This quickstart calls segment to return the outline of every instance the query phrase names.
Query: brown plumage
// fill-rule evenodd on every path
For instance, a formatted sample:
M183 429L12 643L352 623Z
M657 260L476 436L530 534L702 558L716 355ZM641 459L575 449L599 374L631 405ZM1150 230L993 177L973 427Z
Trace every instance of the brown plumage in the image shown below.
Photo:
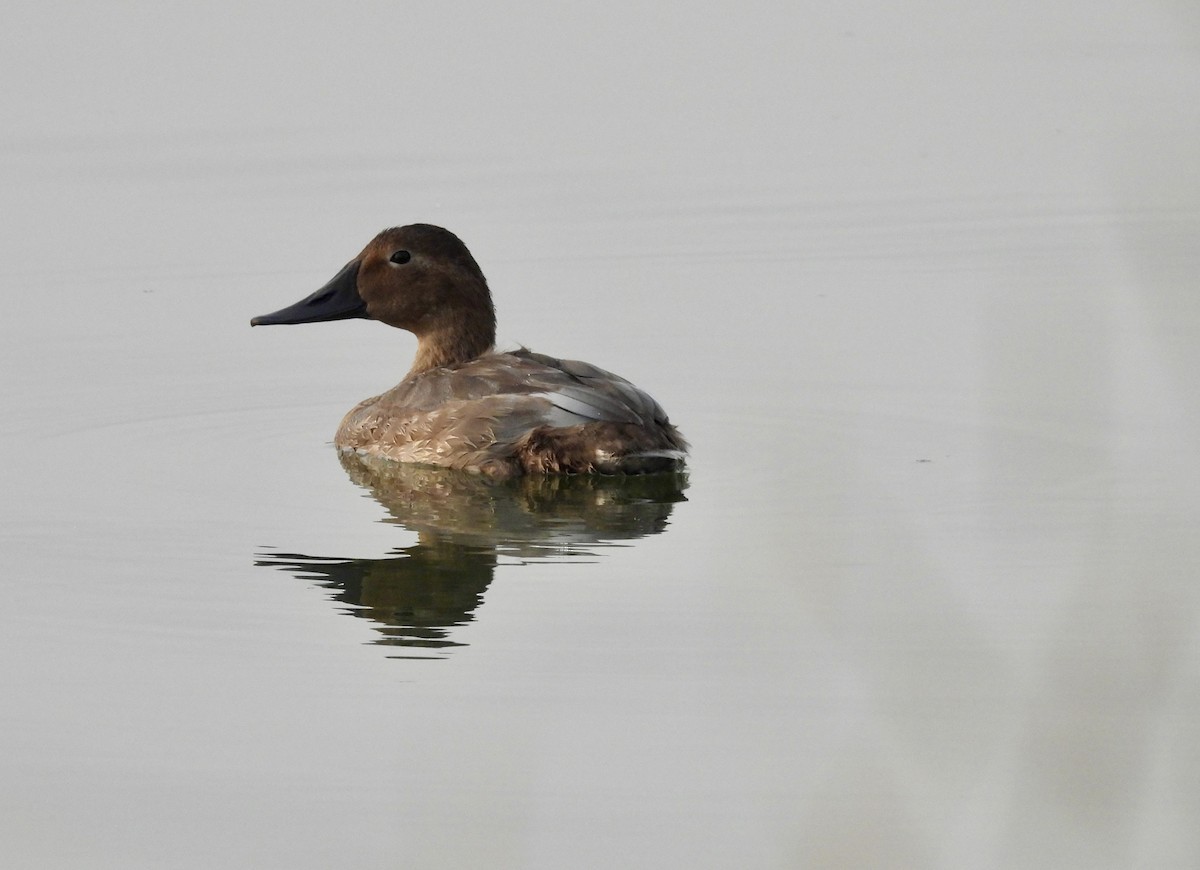
M502 478L523 473L640 473L678 469L683 463L688 445L655 400L626 380L587 363L558 359L526 350L495 354L495 313L486 280L473 257L457 236L437 226L418 224L383 231L327 285L295 305L252 320L252 325L311 322L359 317L374 319L413 332L419 340L413 367L403 381L390 391L360 403L345 416L334 439L339 448L367 457L464 469Z

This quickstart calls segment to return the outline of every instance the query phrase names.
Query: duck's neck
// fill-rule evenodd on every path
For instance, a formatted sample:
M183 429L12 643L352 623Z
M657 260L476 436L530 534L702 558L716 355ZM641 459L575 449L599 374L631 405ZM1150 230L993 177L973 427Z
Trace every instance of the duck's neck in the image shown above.
M489 309L486 314L448 318L417 335L419 342L413 365L409 374L414 375L434 368L464 363L483 355L492 350L495 340L495 324L494 313Z

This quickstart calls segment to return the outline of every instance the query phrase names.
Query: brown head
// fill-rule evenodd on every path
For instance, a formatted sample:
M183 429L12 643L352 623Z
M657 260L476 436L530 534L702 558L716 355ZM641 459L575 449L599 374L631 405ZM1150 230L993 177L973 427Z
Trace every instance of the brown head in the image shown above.
M465 245L451 232L432 225L418 224L383 230L329 282L312 295L291 306L253 319L251 325L291 324L355 318L375 319L414 333L420 341L412 372L474 359L490 350L495 340L495 312L485 277Z

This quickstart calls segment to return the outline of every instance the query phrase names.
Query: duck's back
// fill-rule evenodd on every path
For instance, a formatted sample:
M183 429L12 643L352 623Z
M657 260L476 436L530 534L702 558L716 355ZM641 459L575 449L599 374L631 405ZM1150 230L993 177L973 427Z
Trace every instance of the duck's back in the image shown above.
M681 464L687 445L655 399L621 377L589 364L521 350L512 353L490 354L459 365L437 368L411 376L388 392L358 404L343 420L334 442L341 448L371 457L475 470L499 476L522 472L635 473L674 469Z

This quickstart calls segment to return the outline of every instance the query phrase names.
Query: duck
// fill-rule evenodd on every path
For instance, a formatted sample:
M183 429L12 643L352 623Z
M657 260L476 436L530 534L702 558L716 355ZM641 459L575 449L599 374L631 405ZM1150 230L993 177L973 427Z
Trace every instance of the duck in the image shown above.
M302 324L358 318L374 320L413 333L418 343L412 367L396 387L356 404L341 421L333 442L340 451L370 461L425 464L505 479L528 474L639 474L680 471L686 460L689 445L656 400L624 378L589 363L537 353L525 348L500 353L496 349L496 314L488 281L465 244L451 231L428 223L384 229L325 285L297 303L251 320L251 326Z

